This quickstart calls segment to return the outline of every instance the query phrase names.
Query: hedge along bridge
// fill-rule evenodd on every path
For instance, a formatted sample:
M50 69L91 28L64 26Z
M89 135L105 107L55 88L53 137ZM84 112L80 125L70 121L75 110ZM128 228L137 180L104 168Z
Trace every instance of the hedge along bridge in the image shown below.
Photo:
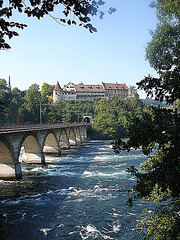
M80 144L87 138L87 128L88 124L82 123L77 123L73 124L51 124L29 125L25 125L10 127L4 127L0 128L0 178L16 178L18 179L22 177L21 163L19 158L20 156L22 145L25 151L22 156L22 161L26 163L34 163L45 164L45 153L56 153L61 154L61 151L65 149L69 149L73 146Z

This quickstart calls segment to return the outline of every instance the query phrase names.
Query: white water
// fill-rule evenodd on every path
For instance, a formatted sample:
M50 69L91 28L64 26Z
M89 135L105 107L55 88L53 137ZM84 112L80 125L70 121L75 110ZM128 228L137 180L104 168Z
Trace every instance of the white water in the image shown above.
M0 181L1 200L0 205L0 239L7 239L11 240L20 239L31 239L35 240L46 239L50 240L57 239L70 239L74 240L83 239L129 239L143 239L143 236L139 235L139 230L136 226L137 220L140 219L141 210L146 206L150 211L154 208L146 203L137 202L132 208L127 207L128 190L132 188L135 183L135 178L125 171L132 165L139 169L141 162L145 160L145 157L140 150L128 153L124 152L119 155L115 154L108 141L89 141L86 145L64 157L58 156L45 156L48 163L45 167L38 165L23 165L23 179L20 181Z

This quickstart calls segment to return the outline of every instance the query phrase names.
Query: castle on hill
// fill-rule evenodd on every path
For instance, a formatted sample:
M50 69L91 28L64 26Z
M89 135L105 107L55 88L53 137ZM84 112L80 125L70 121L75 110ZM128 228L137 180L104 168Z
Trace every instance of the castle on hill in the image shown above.
M86 85L82 83L78 84L75 84L70 82L66 85L64 85L62 89L59 83L60 82L57 82L53 91L53 102L55 102L59 100L70 101L75 100L73 101L80 100L92 100L95 98L100 98L104 97L108 100L112 99L112 97L116 96L120 99L122 100L128 97L128 88L126 84L112 83L105 83L94 85Z

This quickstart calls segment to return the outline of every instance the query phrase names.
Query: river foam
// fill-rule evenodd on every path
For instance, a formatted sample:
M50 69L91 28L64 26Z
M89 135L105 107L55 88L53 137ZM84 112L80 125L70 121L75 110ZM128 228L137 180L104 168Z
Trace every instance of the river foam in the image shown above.
M141 151L123 152L119 155L115 154L109 141L88 141L80 148L71 152L64 156L46 156L47 162L46 166L32 164L32 165L23 164L23 179L18 181L0 181L0 189L1 193L0 204L0 223L2 227L0 234L0 239L16 240L20 240L24 239L29 240L52 240L56 239L65 240L98 239L131 240L139 240L144 238L139 235L139 230L136 226L137 221L140 217L141 211L146 206L150 212L154 209L145 203L138 202L131 208L127 207L128 190L132 188L135 183L135 179L125 170L132 165L139 169L141 163L145 158Z

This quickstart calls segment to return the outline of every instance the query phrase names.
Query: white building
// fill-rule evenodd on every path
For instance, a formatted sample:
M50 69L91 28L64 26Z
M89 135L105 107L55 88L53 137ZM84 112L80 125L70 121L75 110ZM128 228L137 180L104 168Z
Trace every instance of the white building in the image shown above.
M105 97L105 91L102 85L84 85L82 82L81 84L75 85L75 89L76 89L77 96L76 100L93 100L95 98L100 98Z
M75 102L77 94L76 92L75 85L73 83L69 82L68 84L63 86L63 100L66 101L72 101L74 100Z
M59 100L69 101L82 100L92 100L95 98L99 98L106 97L106 99L112 99L113 96L117 96L121 100L126 98L127 96L128 98L128 88L126 84L110 83L104 83L96 85L86 85L82 83L80 84L75 85L75 84L70 82L66 85L63 86L63 90L60 86L58 81L53 91L53 102L55 102Z
M60 86L59 82L57 80L57 82L53 91L53 102L55 102L59 100L63 100L63 91L61 87Z
M102 81L102 84L105 90L106 94L106 99L112 99L112 97L116 96L120 99L122 100L128 97L128 88L126 84L124 83L125 84L120 84L116 82L117 83L103 83Z

